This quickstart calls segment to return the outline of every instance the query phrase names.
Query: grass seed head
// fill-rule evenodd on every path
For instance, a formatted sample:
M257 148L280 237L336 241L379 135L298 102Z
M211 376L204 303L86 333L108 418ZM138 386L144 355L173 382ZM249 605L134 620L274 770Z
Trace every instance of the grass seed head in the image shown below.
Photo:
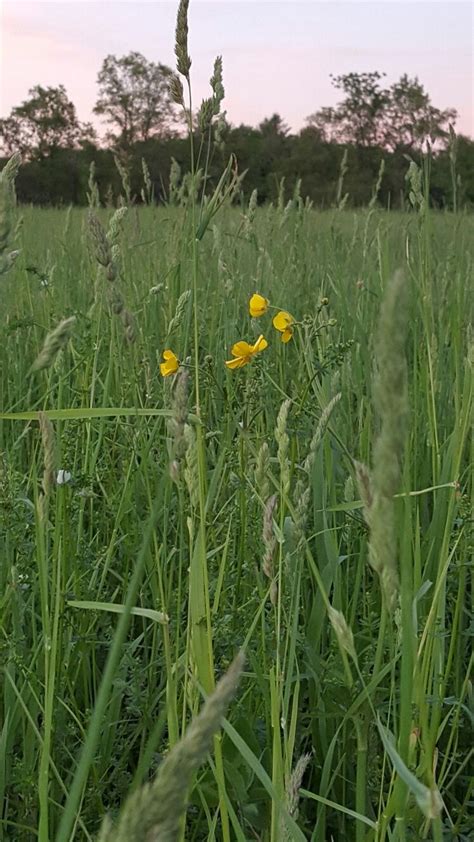
M263 530L262 537L265 549L262 565L262 570L265 575L270 581L270 598L273 605L275 605L277 600L278 591L276 583L274 579L274 569L273 562L277 545L276 537L274 532L273 523L273 517L278 501L277 495L272 495L267 501L265 507L263 521Z
M314 462L315 461L316 453L333 411L335 407L341 399L341 393L338 393L332 398L322 412L321 416L311 441L309 451L304 463L304 470L309 474L311 473Z
M54 330L47 335L42 350L31 367L31 371L38 371L50 367L54 361L59 351L65 347L71 336L73 327L77 318L73 316L60 322Z
M196 438L193 427L189 424L185 424L184 431L184 436L186 443L185 465L184 476L191 503L194 509L197 509L199 502L199 479L198 456Z
M278 413L275 431L275 439L278 445L278 459L280 470L281 483L284 494L288 494L290 486L290 470L288 458L289 437L286 431L289 410L291 405L291 400L287 399L282 404Z
M106 267L111 263L112 257L110 244L105 231L96 214L91 210L89 210L87 219L93 248L93 253L97 261L101 266Z
M171 98L175 103L185 108L184 97L184 93L183 86L181 80L177 74L173 73L170 76L168 85Z
M189 0L180 0L177 16L175 39L175 53L177 61L177 68L179 73L189 80L189 73L191 65L191 59L188 52L188 14Z
M372 499L369 511L370 528L369 561L379 575L384 595L389 609L393 611L397 600L399 587L398 582L397 543L393 497L400 490L401 472L400 465L404 448L408 410L407 371L405 355L408 319L408 288L404 274L399 271L393 277L387 288L381 308L375 351L377 370L374 385L374 403L380 422L380 431L374 444L372 475L370 485Z
M56 439L53 424L47 415L43 412L39 412L39 422L44 458L44 469L42 483L44 496L48 497L55 485L56 465Z
M357 486L359 491L360 496L364 506L363 513L367 524L370 525L370 512L373 501L373 495L371 485L371 478L369 468L364 463L354 460L354 467L356 475Z
M235 694L242 672L245 658L240 652L204 704L201 711L192 721L183 737L170 751L161 764L154 781L144 786L129 797L123 808L116 826L103 827L99 842L177 842L180 834L182 816L186 810L189 787L193 776L211 748L213 735L220 729L222 719L232 698Z
M110 220L107 232L107 239L112 247L112 254L113 252L113 247L117 244L122 228L122 224L128 212L128 208L126 206L122 206L115 211Z
M180 296L177 303L175 313L168 325L167 336L168 337L181 326L186 311L186 307L191 297L191 290L185 290Z
M301 756L298 760L289 777L287 778L285 788L287 810L290 817L296 820L298 816L298 810L301 786L305 772L311 759L311 754L308 753ZM281 829L280 834L282 842L290 842L293 836L288 829L283 817L281 824Z
M330 606L328 608L328 613L329 619L336 635L340 646L352 657L354 661L357 661L357 657L354 644L354 640L352 631L348 625L343 613Z
M213 113L216 117L219 112L221 104L224 98L225 93L223 83L222 56L217 56L214 63L213 75L210 80L210 84L213 92Z
M174 482L178 481L180 474L180 463L186 451L187 445L185 434L185 429L188 413L189 373L187 369L181 368L176 376L173 398L173 415L168 424L168 430L171 440L170 445L170 461L169 470L171 478Z
M269 476L270 462L270 451L267 443L263 442L258 452L255 469L255 483L260 497L264 502L268 499L270 492Z
M19 153L15 153L7 162L0 174L0 274L5 274L11 267L15 261L19 253L17 250L4 254L11 239L11 235L13 224L13 210L16 202L15 193L15 179L20 165L21 159Z
M136 340L137 333L136 328L136 322L134 317L132 313L127 309L123 307L121 314L121 318L124 329L125 338L128 343L133 344Z
M211 125L214 112L214 102L212 98L207 98L202 100L201 106L198 113L198 125L201 133L204 135Z

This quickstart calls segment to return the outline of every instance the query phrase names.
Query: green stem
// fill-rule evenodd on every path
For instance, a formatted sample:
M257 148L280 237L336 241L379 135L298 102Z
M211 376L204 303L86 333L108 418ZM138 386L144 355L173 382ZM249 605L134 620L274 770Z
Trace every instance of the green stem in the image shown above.
M356 778L356 812L364 816L366 815L366 798L367 776L367 733L368 727L366 722L355 716L354 720L357 736L357 755ZM362 842L365 838L365 826L360 820L356 824L356 842Z
M148 551L161 509L161 502L158 498L151 513L127 593L123 612L120 616L106 664L96 701L85 740L57 833L55 842L70 842L72 829L76 821L84 787L99 743L105 711L109 702L112 683L119 664L130 621L131 610L136 600Z
M207 561L206 522L206 457L203 425L198 422L196 431L199 495L199 526L196 546L192 555L192 564L190 590L192 634L191 638L199 681L207 694L211 693L215 686L212 630ZM199 353L198 263L196 216L195 163L192 118L192 95L190 79L188 76L189 116L189 124L192 188L191 200L192 240L193 317L195 382L196 400L196 415L201 421L201 411ZM214 744L223 842L230 842L230 830L227 805L227 797L220 736L215 735Z

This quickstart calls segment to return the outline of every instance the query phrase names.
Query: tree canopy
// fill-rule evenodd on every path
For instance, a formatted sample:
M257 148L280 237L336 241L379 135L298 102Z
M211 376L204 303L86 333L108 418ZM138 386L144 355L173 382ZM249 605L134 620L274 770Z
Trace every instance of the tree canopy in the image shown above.
M323 140L353 144L364 147L377 146L393 150L402 149L420 149L426 140L444 145L448 137L450 124L454 124L458 115L454 108L440 109L433 106L429 95L417 78L409 78L407 74L402 75L399 80L386 89L381 83L385 75L376 71L367 73L351 73L331 77L334 87L343 93L343 100L335 107L323 107L307 118L308 125L314 128Z
M145 142L152 137L167 135L176 119L175 110L169 92L169 79L171 75L171 69L160 63L153 63L137 52L132 52L119 58L111 54L105 58L98 76L99 97L94 108L94 113L104 118L114 131L109 132L108 140L128 148L136 142Z
M333 86L341 93L338 105L322 107L308 118L305 128L293 134L277 112L261 121L258 126L231 126L220 106L224 95L221 58L217 58L211 80L212 97L204 100L192 120L197 136L215 134L210 161L209 190L217 180L230 153L235 154L245 178L242 183L242 197L247 198L256 189L259 202L291 197L296 189L322 207L333 204L341 188L341 163L344 159L343 190L353 205L369 203L383 159L384 171L379 184L378 198L383 206L402 207L407 194L407 156L418 158L428 139L432 147L432 199L440 206L462 202L474 204L474 142L466 137L455 137L452 127L457 117L455 110L435 107L421 82L405 74L389 87L385 85L384 74L378 72L350 73L332 77ZM98 76L98 97L93 111L105 120L109 132L99 141L92 126L81 123L64 87L32 87L26 100L0 121L0 143L6 156L19 150L25 159L16 183L20 201L44 203L86 203L90 188L90 166L94 163L99 200L104 204L118 199L125 172L130 196L136 201L142 201L144 164L151 178L145 192L159 200L167 200L170 194L170 169L179 166L184 174L189 168L189 144L175 109L176 96L172 94L174 74L164 64L151 62L136 51L121 57L107 55Z
M0 138L5 151L10 154L17 151L28 157L44 158L57 148L72 148L86 141L93 142L96 138L94 130L90 124L82 124L78 119L74 105L68 97L63 85L56 87L44 87L38 85L29 90L29 98L13 109L8 118L0 120Z

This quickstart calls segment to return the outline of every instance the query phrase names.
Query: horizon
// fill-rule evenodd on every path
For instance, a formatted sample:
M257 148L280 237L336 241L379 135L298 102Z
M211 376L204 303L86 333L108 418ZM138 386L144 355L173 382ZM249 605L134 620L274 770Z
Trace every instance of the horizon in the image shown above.
M437 108L454 107L458 112L457 133L474 136L472 5L464 0L449 2L430 0L415 2L356 0L329 3L324 0L314 2L270 0L191 0L189 46L193 64L191 70L196 105L207 95L215 55L223 55L225 96L223 107L231 124L255 125L277 112L293 133L303 128L307 117L324 106L334 106L340 99L340 92L332 87L329 74L375 71L387 74L382 83L390 85L406 72L409 77L418 77ZM0 117L7 117L13 107L26 100L30 87L64 85L81 121L92 123L102 140L108 126L92 112L98 93L96 80L103 60L109 53L120 56L135 50L148 59L174 67L174 34L177 0L142 0L138 3L97 0L4 0L2 7Z

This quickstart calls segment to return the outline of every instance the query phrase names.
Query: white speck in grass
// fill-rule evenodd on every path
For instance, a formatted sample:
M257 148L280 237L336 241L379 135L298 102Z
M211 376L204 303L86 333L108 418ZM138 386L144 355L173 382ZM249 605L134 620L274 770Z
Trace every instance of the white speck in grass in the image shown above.
M57 473L56 481L57 485L64 485L69 483L72 479L72 474L68 471L60 469Z

